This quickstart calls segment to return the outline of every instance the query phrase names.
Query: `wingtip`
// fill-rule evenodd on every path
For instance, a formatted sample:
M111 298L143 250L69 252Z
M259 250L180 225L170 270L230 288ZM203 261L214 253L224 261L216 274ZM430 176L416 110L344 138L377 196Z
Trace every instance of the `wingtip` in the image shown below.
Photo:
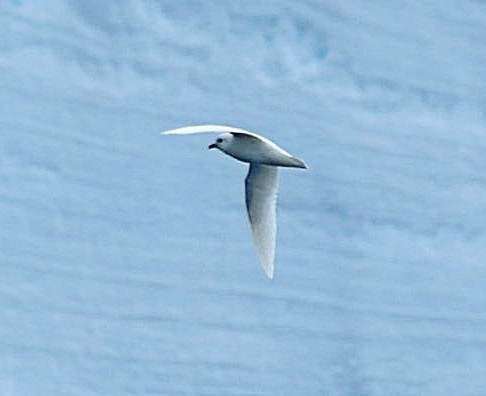
M194 125L190 126L187 126L174 129L168 130L161 132L162 135L186 135L200 133L213 133L232 132L232 131L250 134L252 134L251 132L245 131L241 129L234 127L219 125Z
M265 273L269 279L273 279L274 275L274 266L272 262L270 265L264 265L266 264L262 262L262 266L264 270Z

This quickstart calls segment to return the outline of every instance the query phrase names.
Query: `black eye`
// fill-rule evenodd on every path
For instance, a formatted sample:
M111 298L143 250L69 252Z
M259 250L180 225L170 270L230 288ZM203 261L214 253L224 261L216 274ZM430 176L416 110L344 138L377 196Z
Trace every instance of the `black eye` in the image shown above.
M222 143L223 141L223 139L221 138L219 138L215 141L218 143Z

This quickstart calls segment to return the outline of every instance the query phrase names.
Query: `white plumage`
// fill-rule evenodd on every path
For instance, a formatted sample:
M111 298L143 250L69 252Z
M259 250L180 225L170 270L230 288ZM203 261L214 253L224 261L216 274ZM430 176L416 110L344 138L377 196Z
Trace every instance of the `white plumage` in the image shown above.
M245 180L246 206L251 227L253 239L261 264L268 277L273 278L276 240L276 203L278 187L278 167L285 167L308 168L304 162L294 157L271 141L254 133L238 128L226 126L212 125L200 125L180 128L163 132L164 135L181 135L212 132L221 133L209 148L216 148L237 159L250 164L249 171Z
M245 180L246 204L249 219L251 226L254 243L263 268L267 275L272 279L274 272L274 265L276 238L276 206L278 186L278 167L251 163L248 174Z

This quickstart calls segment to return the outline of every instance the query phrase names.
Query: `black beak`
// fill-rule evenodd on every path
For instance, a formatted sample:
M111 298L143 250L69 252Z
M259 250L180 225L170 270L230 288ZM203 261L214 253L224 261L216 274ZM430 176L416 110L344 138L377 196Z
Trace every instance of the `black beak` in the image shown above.
M208 147L208 149L218 148L217 147L217 145L213 143L214 144L210 144Z

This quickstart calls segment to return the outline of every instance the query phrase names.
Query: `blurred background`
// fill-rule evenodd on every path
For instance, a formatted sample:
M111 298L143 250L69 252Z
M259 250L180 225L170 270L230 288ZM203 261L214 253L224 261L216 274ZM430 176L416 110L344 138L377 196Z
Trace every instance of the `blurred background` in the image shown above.
M486 390L486 2L479 0L363 1L353 0L184 1L0 0L0 395L384 395L481 395ZM159 136L161 130L203 123L232 125L263 134L309 164L310 170L282 170L279 202L276 276L272 282L265 277L253 248L243 201L246 166L206 147L215 138L210 135L183 137Z

